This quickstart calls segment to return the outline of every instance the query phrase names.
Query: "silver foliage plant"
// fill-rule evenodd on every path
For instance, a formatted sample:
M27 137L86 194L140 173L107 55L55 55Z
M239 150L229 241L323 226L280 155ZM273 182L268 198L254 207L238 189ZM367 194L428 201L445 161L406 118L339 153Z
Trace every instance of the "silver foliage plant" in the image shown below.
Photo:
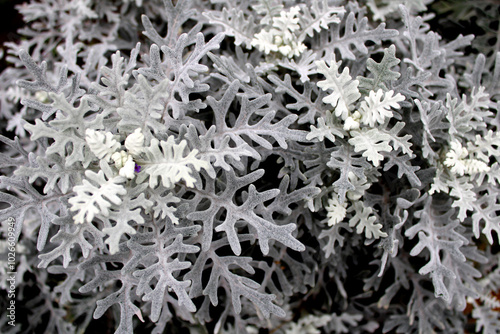
M498 241L500 233L500 118L500 41L488 47L467 34L448 40L431 29L430 0L397 1L189 0L142 1L48 0L18 7L27 24L20 32L26 39L5 45L8 66L0 76L2 128L0 162L0 216L2 241L15 234L17 325L12 327L4 313L0 321L1 333L97 333L105 327L118 333L431 333L498 332L500 320ZM1 289L8 290L6 256L0 260ZM7 241L0 242L2 255L8 252ZM0 300L3 313L7 307L6 299Z

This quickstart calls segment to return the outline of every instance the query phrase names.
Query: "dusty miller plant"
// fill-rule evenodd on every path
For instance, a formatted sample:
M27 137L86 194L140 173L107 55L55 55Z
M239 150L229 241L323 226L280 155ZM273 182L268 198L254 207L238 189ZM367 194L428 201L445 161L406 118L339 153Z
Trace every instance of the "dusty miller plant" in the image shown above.
M475 35L441 36L431 28L436 23L431 0L393 1L184 0L144 1L47 0L18 7L27 25L18 32L26 38L5 45L5 56L10 65L0 75L2 131L0 160L1 286L7 296L9 234L15 238L16 267L15 294L17 309L16 327L6 318L7 298L1 298L1 333L95 333L107 326L117 333L422 333L496 333L500 325L498 242L500 231L500 148L499 121L500 43L498 39L498 7L469 3L471 10L494 13L480 18L481 25L495 30L475 39Z

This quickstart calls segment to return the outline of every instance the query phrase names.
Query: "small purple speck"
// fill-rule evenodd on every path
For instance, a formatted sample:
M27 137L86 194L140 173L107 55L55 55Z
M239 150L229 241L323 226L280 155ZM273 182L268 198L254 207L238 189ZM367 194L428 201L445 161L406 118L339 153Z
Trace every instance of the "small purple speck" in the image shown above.
M137 164L135 164L134 170L137 174L138 173L141 171L141 166Z

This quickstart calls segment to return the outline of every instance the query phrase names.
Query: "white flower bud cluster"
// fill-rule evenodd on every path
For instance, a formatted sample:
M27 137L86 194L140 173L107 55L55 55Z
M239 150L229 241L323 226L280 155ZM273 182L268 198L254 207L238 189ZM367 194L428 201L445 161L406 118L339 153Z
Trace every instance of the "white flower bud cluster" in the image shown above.
M356 130L360 128L361 115L359 111L356 110L356 111L346 118L344 122L344 127L343 125L344 130L348 131L352 130Z
M86 141L93 154L98 158L108 161L111 159L115 166L119 171L119 175L131 179L135 178L136 165L134 160L134 156L138 156L143 150L144 144L144 136L139 128L126 138L125 143L126 152L125 150L118 151L120 144L115 140L110 132L103 132L90 129L86 129Z

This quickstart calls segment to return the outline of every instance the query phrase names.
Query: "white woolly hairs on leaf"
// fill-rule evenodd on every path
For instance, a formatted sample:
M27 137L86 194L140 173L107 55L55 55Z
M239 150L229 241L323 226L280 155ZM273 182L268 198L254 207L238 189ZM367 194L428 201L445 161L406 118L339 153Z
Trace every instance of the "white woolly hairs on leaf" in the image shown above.
M125 141L125 146L129 153L134 156L139 155L142 151L143 153L144 145L144 136L141 129L137 128L134 132L127 136L127 137Z
M119 149L120 145L114 138L113 140L113 135L109 132L96 131L92 129L86 129L85 135L86 133L85 139L87 144L92 152L97 158L102 159L108 161L115 152Z

